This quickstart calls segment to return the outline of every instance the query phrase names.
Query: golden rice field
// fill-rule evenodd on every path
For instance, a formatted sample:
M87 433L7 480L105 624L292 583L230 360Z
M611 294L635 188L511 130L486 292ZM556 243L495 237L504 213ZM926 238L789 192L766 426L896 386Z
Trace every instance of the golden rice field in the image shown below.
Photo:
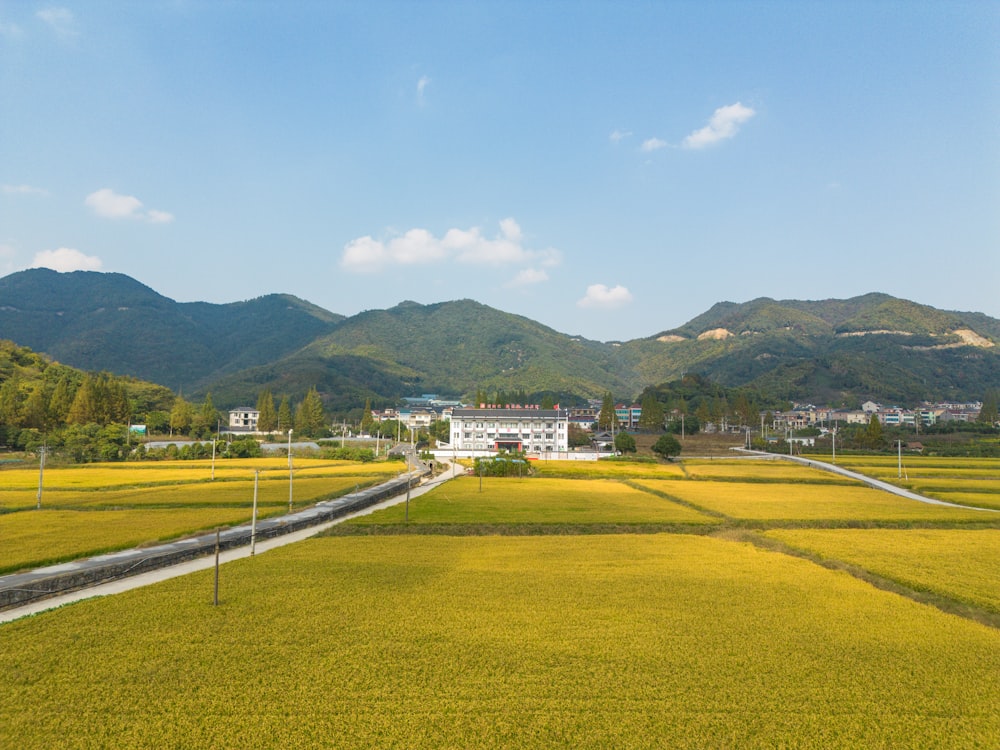
M7 572L180 537L200 531L251 521L255 471L259 471L258 496L259 518L287 512L289 495L287 459L264 458L217 462L215 481L211 479L211 462L182 461L133 464L101 464L45 470L41 512L36 509L38 474L34 472L32 489L24 489L30 473L20 469L0 471L0 512L0 523L0 572ZM401 463L364 464L313 459L294 459L293 506L294 510L374 484L398 473Z
M191 484L172 483L164 485L96 490L52 490L43 494L43 508L72 508L76 509L205 506L247 506L253 501L254 481L252 477L239 479ZM298 499L297 505L314 502L327 495L336 496L371 483L371 478L336 475L331 477L297 476L293 483L293 503ZM287 473L283 475L272 473L260 476L257 491L259 505L288 505L289 481ZM0 491L0 507L26 508L35 509L37 497L32 492L29 503L24 503L25 493Z
M853 529L791 530L783 529L766 532L766 536L777 539L793 547L819 555L822 559L833 559L852 564L915 589L936 592L957 600L983 607L1000 614L1000 529L945 530L941 529Z
M684 467L688 477L698 479L727 480L743 480L775 482L796 482L826 484L857 485L859 481L799 464L775 459L768 460L752 459L724 460L696 460L684 461ZM761 467L766 463L766 468Z
M228 748L554 748L990 748L1000 744L1000 631L936 610L809 561L735 542L687 534L516 537L379 536L314 539L223 567L220 607L213 607L211 570L111 597L91 600L1 626L0 746L23 749L205 747Z
M902 460L902 468L905 473L914 477L950 477L994 479L1000 480L1000 460L994 458L962 457L946 458L915 455L903 455ZM897 478L900 469L898 456L850 456L838 457L837 465L864 473L878 478L893 479ZM830 456L809 456L817 460L830 461Z
M736 519L763 521L801 521L824 522L876 521L895 522L912 521L963 522L991 522L997 519L985 511L937 506L899 497L890 493L862 486L831 486L777 482L670 482L642 479L633 484L653 490L700 508Z
M980 507L991 508L996 510L1000 510L1000 496L995 493L948 491L935 490L923 492L937 499L958 504Z
M411 523L418 524L657 524L671 523L692 524L716 523L716 519L615 480L597 479L586 481L546 478L483 478L481 492L479 477L463 476L445 483L410 504L409 517ZM395 524L403 523L406 510L402 504L351 520L350 525Z
M437 748L825 748L1000 748L1000 513L926 505L787 463L738 460L661 465L615 462L567 465L565 476L552 476L541 463L536 478L500 479L462 476L410 501L407 534L402 504L350 522L361 535L327 535L223 566L220 607L213 607L210 570L0 625L0 747ZM60 514L111 519L119 524L186 515L184 523L199 525L201 513L244 512L226 504L227 484L240 496L253 481L214 482L212 507L159 508L157 498L189 489L180 477L142 489L125 483L102 485L136 500L128 511L28 511L0 515L0 570L7 540L25 548L74 544L58 527ZM361 476L317 467L320 478L297 473L297 482L349 485ZM278 464L266 511L281 513L288 486ZM20 519L52 519L42 533L5 524ZM859 571L893 582L893 591L875 588ZM918 528L807 528L857 524ZM648 533L606 533L628 524ZM959 474L954 481L982 481L989 477ZM77 495L105 494L76 487Z
M669 463L663 464L639 462L613 461L533 461L530 466L539 476L548 477L591 479L596 478L624 478L628 479L646 476L664 478L684 478L684 470L680 463Z
M132 463L98 463L65 467L48 466L44 469L43 490L54 489L64 490L71 489L87 490L121 487L139 487L171 483L187 483L212 480L212 461L193 461L167 461ZM389 477L401 472L403 465L399 463L382 462L362 463L293 457L293 469L296 476L305 475L331 476L340 474L354 476ZM263 458L218 460L215 465L215 480L252 478L255 469L263 475L288 473L288 458ZM0 491L27 490L34 496L38 489L39 469L35 468L3 469L0 473Z
M44 510L0 515L0 573L7 573L23 569L32 568L189 535L200 530L212 530L219 526L234 525L251 520L251 509L224 508L187 508L74 511L64 510ZM259 518L279 514L281 509L259 509Z

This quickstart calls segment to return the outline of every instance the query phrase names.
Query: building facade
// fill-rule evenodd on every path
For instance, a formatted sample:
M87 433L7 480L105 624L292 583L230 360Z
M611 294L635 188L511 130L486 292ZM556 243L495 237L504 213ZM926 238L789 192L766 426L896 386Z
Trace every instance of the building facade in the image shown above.
M486 451L500 451L504 450L540 454L568 451L568 411L560 409L516 408L455 408L451 415L451 445L455 450Z
M229 412L229 427L231 431L250 432L255 432L257 429L257 425L259 417L259 411L251 407L239 407Z

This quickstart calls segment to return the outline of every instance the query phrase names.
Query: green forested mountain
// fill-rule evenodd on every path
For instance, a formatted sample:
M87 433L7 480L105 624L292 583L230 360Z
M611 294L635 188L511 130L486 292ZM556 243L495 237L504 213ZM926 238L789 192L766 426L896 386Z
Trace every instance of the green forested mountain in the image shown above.
M747 386L769 398L839 404L874 399L902 403L940 399L973 400L1000 385L1000 321L980 313L946 311L877 293L841 300L802 301L762 298L743 303L721 302L682 326L651 337L618 343L603 343L566 335L528 319L467 300L424 305L406 301L388 310L370 310L347 319L285 294L222 305L173 302L124 275L81 272L63 274L37 269L0 278L0 335L77 367L139 376L198 397L210 390L217 405L224 407L253 402L263 388L298 399L314 385L328 406L339 411L359 406L369 397L375 405L390 403L405 395L429 392L468 398L481 389L596 398L609 390L619 399L631 399L646 388L695 373L724 386Z
M424 305L406 301L388 310L367 311L342 321L333 331L276 363L224 378L212 387L219 399L250 389L255 382L268 382L274 392L298 391L310 382L319 382L329 404L344 409L368 399L390 402L404 395L429 392L469 397L479 388L491 392L500 389L551 393L557 396L597 397L609 389L629 395L637 391L634 372L622 366L617 347L567 336L521 316L512 315L469 300Z
M274 361L327 332L342 318L290 295L270 295L249 301L227 304L177 303L123 274L90 272L59 273L46 269L31 269L0 278L0 336L82 369L111 371L161 383L176 390L205 389L220 374Z
M851 403L868 398L905 403L927 400L980 398L985 391L1000 385L1000 321L978 313L944 311L882 294L869 294L845 300L813 301L758 299L743 304L721 303L681 327L623 345L642 377L658 382L676 378L687 372L697 372L727 386L749 385L762 394L789 400L809 400L819 403Z

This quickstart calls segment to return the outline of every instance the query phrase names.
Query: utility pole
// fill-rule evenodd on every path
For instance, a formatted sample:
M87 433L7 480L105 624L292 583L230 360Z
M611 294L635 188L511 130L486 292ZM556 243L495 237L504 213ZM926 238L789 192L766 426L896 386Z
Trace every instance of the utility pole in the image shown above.
M901 451L901 447L902 443L901 439L897 440L898 448L898 478L902 478L902 472Z
M36 509L41 509L41 505L43 485L44 463L45 465L46 446L43 445L40 449L39 454L39 473L38 488L36 502Z
M255 546L256 526L258 499L259 470L255 470L253 502L251 529L251 548L250 552L251 558L255 553Z
M219 602L219 568L220 546L220 531L217 527L215 547L215 563L214 586L214 606L218 606Z
M289 486L289 513L291 513L293 504L293 470L292 445L291 445L293 429L291 427L288 431L288 452Z

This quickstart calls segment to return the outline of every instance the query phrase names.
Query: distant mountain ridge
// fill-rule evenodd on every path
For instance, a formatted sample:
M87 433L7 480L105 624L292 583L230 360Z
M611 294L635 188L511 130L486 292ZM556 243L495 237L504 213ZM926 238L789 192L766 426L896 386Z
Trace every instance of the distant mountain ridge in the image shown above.
M343 318L290 295L269 295L252 300L221 305L199 302L178 304L124 274L80 271L60 273L46 269L32 269L0 278L0 335L78 368L128 374L168 386L174 390L197 388L221 374L279 359L330 330Z
M897 402L981 398L985 390L1000 388L1000 321L980 313L945 311L881 293L819 301L756 299L744 303L720 302L682 326L645 338L609 344L566 335L522 316L510 314L468 299L425 305L407 301L386 310L370 310L347 318L290 295L275 294L233 304L177 303L125 275L90 272L59 273L35 268L0 278L0 336L79 368L128 374L198 395L210 390L219 406L252 402L263 387L298 397L315 384L331 409L350 409L371 398L376 405L423 391L469 397L481 388L595 398L610 390L618 399L633 399L643 388L696 372L727 386L745 386L777 399L840 403L872 398Z

